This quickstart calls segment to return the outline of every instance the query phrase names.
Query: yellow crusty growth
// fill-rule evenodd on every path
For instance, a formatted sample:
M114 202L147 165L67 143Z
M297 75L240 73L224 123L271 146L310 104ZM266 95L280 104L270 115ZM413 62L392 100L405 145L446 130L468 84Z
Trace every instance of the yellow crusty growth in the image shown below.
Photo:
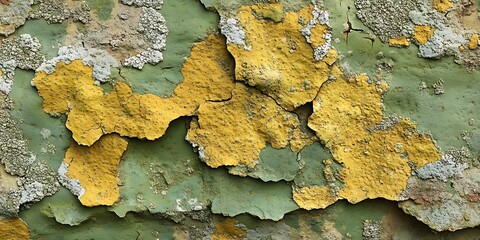
M231 218L228 218L223 221L219 223L216 224L215 227L216 232L211 234L211 238L214 240L241 240L246 239L247 235L247 231L244 229L237 226L236 223L235 219Z
M473 34L471 38L470 37L469 45L469 49L474 50L478 48L479 36L479 34Z
M390 39L388 40L388 44L391 46L404 47L408 47L410 44L409 40L404 36L398 36L400 37Z
M295 202L302 208L307 210L316 209L323 209L327 207L336 202L338 198L334 192L332 192L328 186L321 186L323 187L315 186L310 187L303 187L297 190L293 190L293 197Z
M128 85L119 82L110 94L105 95L100 87L95 85L92 76L92 67L84 66L81 60L76 60L69 64L59 62L54 73L48 75L44 72L38 72L33 81L43 99L43 107L46 112L55 115L68 113L67 126L72 132L74 140L79 144L90 146L104 134L111 133L117 133L123 136L142 138L153 140L162 136L171 121L181 116L189 116L193 114L198 106L208 100L221 100L229 98L234 85L232 77L233 73L233 65L226 60L229 56L223 38L211 35L203 42L197 44L193 47L191 55L186 61L182 70L184 81L176 88L172 97L164 98L150 94L134 94Z
M328 187L314 188L303 188L294 192L295 200L300 207L308 209L325 207L339 199L346 199L353 204L365 199L380 198L391 200L399 200L399 196L405 188L412 170L409 164L420 167L440 159L440 155L430 136L415 132L415 124L406 119L399 119L391 124L384 127L378 127L383 119L381 97L388 87L385 82L370 84L366 75L363 74L348 78L344 77L336 66L332 72L336 81L324 84L314 102L314 111L309 120L309 125L326 144L335 159L345 167L339 171L344 185L338 192L328 196L329 191Z
M0 219L0 239L11 240L29 240L30 238L28 229L25 223L19 218L15 218L13 219Z
M279 22L282 20L283 16L283 4L279 3L273 3L271 4L260 4L254 5L251 7L255 14L265 19L270 19L275 22Z
M90 147L80 146L74 143L67 151L63 162L68 165L68 169L66 176L71 179L78 179L79 183L85 190L84 194L79 197L80 202L85 206L91 207L101 205L111 206L119 199L119 192L117 174L118 165L124 152L127 148L128 142L117 134L110 134L104 136L98 141Z
M425 44L433 35L434 34L434 30L431 26L425 25L416 25L414 31L413 38L421 45Z
M252 47L250 51L234 44L229 44L228 49L234 57L236 62L235 76L237 80L245 81L249 85L254 86L273 98L283 107L288 110L292 110L314 99L322 83L327 80L329 68L325 61L315 61L312 45L308 44L300 31L304 26L298 22L308 22L312 17L313 4L297 12L286 12L283 21L278 23L256 18L253 7L245 6L241 7L237 16L246 36L246 41ZM312 38L315 44L323 44L322 37L327 26L318 26L313 29Z
M449 0L433 0L433 5L436 10L443 13L447 11L446 10L452 6L454 4Z
M266 142L270 142L273 148L282 148L286 147L294 131L300 131L299 122L297 116L293 113L286 111L276 104L270 97L266 96L256 89L247 87L241 83L237 83L230 100L223 102L208 102L201 105L197 112L198 117L198 121L193 121L187 135L189 140L196 145L198 145L203 159L208 165L215 168L219 166L234 166L242 164L253 167L258 159L261 150L266 147Z

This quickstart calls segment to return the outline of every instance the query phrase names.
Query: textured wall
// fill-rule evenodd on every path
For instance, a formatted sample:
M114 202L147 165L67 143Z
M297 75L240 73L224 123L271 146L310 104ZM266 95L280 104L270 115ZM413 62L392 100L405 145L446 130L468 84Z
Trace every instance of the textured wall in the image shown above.
M479 61L480 2L468 0L350 0L328 1L288 0L164 0L0 0L0 239L439 239L476 239L480 234L480 82Z

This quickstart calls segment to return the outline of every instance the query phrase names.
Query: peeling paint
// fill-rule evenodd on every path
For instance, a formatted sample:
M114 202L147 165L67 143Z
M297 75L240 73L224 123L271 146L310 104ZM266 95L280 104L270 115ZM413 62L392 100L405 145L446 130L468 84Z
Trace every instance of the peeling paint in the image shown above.
M44 0L24 1L26 8L20 10L17 0L0 0L0 30L12 31L0 38L0 219L21 217L28 225L32 239L78 238L163 239L344 239L469 239L477 237L480 223L478 168L480 155L477 106L479 50L478 1L353 0L331 1L290 0L269 1L189 0L97 0ZM16 10L29 12L13 16L9 13Z
M67 151L63 162L67 167L63 170L58 172L65 177L68 182L61 182L68 188L70 185L69 181L73 181L77 184L72 188L81 188L81 191L71 191L77 194L81 203L86 206L112 205L119 199L119 193L117 175L117 168L124 151L127 149L128 142L120 136L115 134L106 135L101 138L94 144L90 147L79 146L75 142Z
M19 218L16 219L0 219L0 238L3 239L22 240L26 240L30 239L30 236L26 224Z
M328 65L323 61L316 61L314 57L314 49L306 41L301 31L312 17L313 5L296 12L285 12L284 21L277 23L263 19L256 18L251 7L241 7L237 16L241 25L245 32L245 40L252 50L246 50L235 45L228 44L228 49L235 59L236 66L235 73L236 79L255 87L270 96L281 106L290 111L308 102L312 101L322 83L327 80L329 69ZM322 42L325 27L318 25L313 33L317 44ZM305 25L300 24L302 18ZM316 34L322 35L317 38ZM297 63L292 65L288 63Z
M134 94L129 86L124 83L118 83L110 94L104 95L101 88L95 85L92 76L92 68L84 65L80 60L75 60L68 64L61 62L57 63L55 72L49 75L43 71L38 72L34 79L35 85L44 99L44 110L48 113L55 116L68 113L67 127L72 131L74 140L81 145L91 145L104 134L114 132L124 136L143 138L153 140L162 136L171 121L181 116L188 116L193 114L198 105L208 100L212 101L225 99L230 96L230 90L233 86L233 81L230 76L231 67L222 60L228 56L221 43L222 39L211 36L207 42L198 44L182 71L186 80L175 89L175 96L168 98L164 98L149 94L144 95ZM207 63L194 61L205 54L210 57L211 62ZM210 69L211 75L203 75L198 72ZM194 98L190 101L184 102L183 99Z
M261 151L265 147L267 142L271 143L273 148L283 148L287 146L290 138L290 132L294 129L299 127L299 123L295 114L285 111L270 98L259 91L252 88L248 88L241 83L237 83L230 100L223 102L209 102L201 105L197 112L198 118L198 122L193 122L187 136L189 141L199 149L200 158L210 166L215 168L221 166L235 166L240 164L254 167ZM221 138L214 133L222 133Z
M440 155L430 136L415 132L415 124L407 119L402 119L390 126L384 128L376 126L382 122L382 110L381 97L389 86L384 82L368 83L368 76L361 74L347 78L339 71L333 71L334 81L324 84L314 102L314 111L309 120L309 125L332 152L333 158L344 166L340 171L341 178L344 184L338 192L326 187L303 188L295 192L298 205L308 209L317 208L324 208L339 199L345 199L354 204L368 198L376 198L380 197L391 200L400 200L399 196L406 187L408 178L411 174L411 165L415 168L421 167L426 164L440 159Z

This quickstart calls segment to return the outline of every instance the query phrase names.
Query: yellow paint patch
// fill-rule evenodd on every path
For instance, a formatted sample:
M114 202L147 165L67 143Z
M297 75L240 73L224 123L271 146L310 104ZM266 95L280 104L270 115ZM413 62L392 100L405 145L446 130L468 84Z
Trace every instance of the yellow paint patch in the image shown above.
M92 67L84 66L81 60L76 60L69 64L59 62L54 73L48 75L44 72L40 72L35 76L34 81L40 95L44 99L43 107L46 112L55 115L68 113L67 128L71 130L75 141L79 144L90 146L104 134L117 133L123 136L134 137L151 140L161 137L165 132L170 122L179 117L192 115L200 104L208 100L221 100L229 98L234 85L233 80L233 66L230 62L224 39L216 36L210 35L205 41L197 44L193 47L191 55L186 61L182 70L184 81L176 88L172 97L164 98L150 94L134 94L128 85L119 82L110 94L105 95L100 87L95 85L92 76Z
M271 4L260 4L254 5L251 7L255 14L256 14L262 18L267 19L269 19L275 22L279 22L282 20L283 16L283 4L279 3L273 3Z
M323 209L336 202L338 199L335 193L331 191L328 186L317 187L319 186L313 186L311 187L303 187L297 190L293 190L293 197L295 202L302 208L307 210L316 209L320 208Z
M273 100L256 89L247 87L241 83L237 83L232 97L229 101L221 102L208 102L201 105L197 112L198 117L198 121L192 121L187 137L190 141L199 146L203 160L210 166L215 168L219 166L235 166L241 164L254 167L259 157L260 151L266 146L266 142L270 142L273 148L282 148L287 147L293 131L300 131L299 122L297 116L293 113L287 112L279 106Z
M117 174L118 165L124 152L128 146L128 142L117 134L110 134L102 137L96 143L89 147L80 146L75 143L67 150L63 163L68 164L68 171L65 175L71 179L78 179L79 183L85 190L84 194L79 197L80 202L85 206L91 207L101 205L111 206L119 199L119 192Z
M0 219L0 239L11 240L26 240L30 239L29 232L27 227L25 223L19 218L14 218L16 219Z
M308 44L300 31L304 26L298 22L308 22L312 17L313 4L297 12L286 12L283 21L278 23L257 18L253 12L254 7L244 6L240 9L237 16L246 36L246 41L252 47L250 51L234 44L229 44L228 49L234 57L236 62L235 76L237 80L244 81L249 85L255 87L275 99L278 104L290 111L314 99L322 83L328 79L329 66L323 61L315 61L312 45ZM326 26L318 25L313 30L312 38L317 45L325 42L322 38Z
M408 47L410 44L409 40L404 36L398 36L400 37L389 39L388 42L389 46L406 47Z
M416 25L414 31L413 38L421 45L425 44L433 35L434 33L434 29L431 27L427 25Z
M236 221L232 218L228 218L223 221L215 225L215 228L216 232L211 234L212 239L215 240L235 240L246 239L247 237L247 232L245 229L241 228L236 225Z
M401 119L396 123L384 128L376 128L382 121L383 116L382 111L381 97L388 87L386 83L370 84L366 75L362 74L346 79L338 68L334 66L333 77L337 80L324 84L314 102L314 111L309 120L309 125L326 144L336 161L343 165L340 174L344 185L335 196L325 197L329 189L325 187L319 188L304 188L296 193L299 205L309 209L326 207L328 203L333 203L332 199L346 199L352 203L357 203L365 199L382 198L390 200L399 200L399 196L405 188L412 170L409 163L413 163L417 168L440 159L440 155L430 136L415 132L415 124L406 119ZM315 200L313 196L321 196L315 206Z
M469 49L473 50L477 49L479 44L478 45L479 41L479 34L473 34L471 38L470 37L469 45Z
M449 0L433 0L433 7L438 11L443 13L447 11L447 9L451 7L454 4Z

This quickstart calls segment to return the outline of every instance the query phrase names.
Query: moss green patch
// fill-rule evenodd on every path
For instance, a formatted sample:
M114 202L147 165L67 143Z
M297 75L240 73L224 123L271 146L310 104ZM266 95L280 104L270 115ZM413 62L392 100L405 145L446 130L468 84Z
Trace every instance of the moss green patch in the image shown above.
M14 108L11 114L12 118L18 121L17 127L23 131L23 135L29 142L29 149L35 153L38 160L45 160L52 169L58 169L63 159L66 149L70 146L71 133L65 128L65 117L58 118L54 118L44 112L42 106L42 99L38 94L36 88L32 87L30 83L34 75L33 71L27 71L16 69L12 90L9 95L14 102ZM51 133L49 137L45 139L41 132L44 128Z
M27 223L30 233L32 239L56 240L59 239L119 239L173 239L173 223L167 220L157 218L150 215L136 214L128 214L123 218L119 218L113 213L107 211L105 207L87 208L82 206L75 197L71 196L66 189L63 189L53 196L47 198L25 210L20 213L20 217ZM79 225L73 226L61 224L54 219L61 221L74 223L81 222Z
M171 123L165 136L155 141L131 140L127 151L124 156L124 160L120 163L119 172L121 183L120 191L122 200L109 209L121 217L130 211L149 211L153 213L170 213L203 210L211 204L213 213L221 213L228 216L235 216L242 213L247 213L267 219L279 219L286 213L298 208L292 199L291 186L285 182L273 183L266 183L256 179L233 176L227 173L226 169L211 169L200 161L190 145L184 140L187 130L188 118L181 118Z
M325 166L324 161L328 159L333 159L329 151L323 147L320 143L316 142L301 150L299 154L299 159L302 163L304 165L299 174L296 176L294 181L297 186L301 187L306 186L306 187L317 186L323 186L327 184L327 180L324 175Z
M86 0L86 1L88 5L93 11L97 16L99 20L104 21L108 20L111 16L111 13L115 5L114 1L112 0Z
M202 40L209 31L214 31L217 27L219 19L218 15L205 9L199 1L195 0L177 0L173 1L165 1L160 13L165 17L167 26L169 30L167 38L167 46L165 51L163 51L164 60L155 66L145 65L142 71L130 68L122 69L122 74L131 84L135 92L140 93L150 93L162 96L170 95L177 84L183 81L183 77L180 72L186 58L189 56L193 43Z
M189 119L184 118L171 122L166 134L157 141L145 141L134 139L130 140L129 146L119 167L119 174L122 184L120 187L121 201L113 206L111 210L123 217L129 211L143 211L147 210L153 213L163 213L167 212L200 210L208 205L207 197L204 188L202 180L202 173L203 167L193 151L191 146L184 140L186 133L186 125Z
M209 174L209 177L204 179L206 186L211 186L212 195L212 213L220 213L229 216L234 216L243 213L248 213L257 216L261 219L267 219L278 220L282 218L284 214L292 211L298 209L298 205L294 202L290 185L282 181L274 183L270 182L266 183L260 180L229 175L224 169L217 169Z
M292 181L300 169L300 165L297 159L297 154L288 148L278 149L273 148L269 143L260 153L260 159L258 164L252 169L248 169L244 170L249 177L259 178L265 182L270 181L276 182L281 180ZM243 172L243 167L234 167L231 171L235 172L239 170Z
M59 45L63 45L66 34L67 22L65 21L60 24L50 24L46 21L42 19L38 20L28 20L25 24L16 31L15 35L25 34L29 34L33 37L37 37L42 45L42 52L45 56L47 60L57 56L57 53Z

